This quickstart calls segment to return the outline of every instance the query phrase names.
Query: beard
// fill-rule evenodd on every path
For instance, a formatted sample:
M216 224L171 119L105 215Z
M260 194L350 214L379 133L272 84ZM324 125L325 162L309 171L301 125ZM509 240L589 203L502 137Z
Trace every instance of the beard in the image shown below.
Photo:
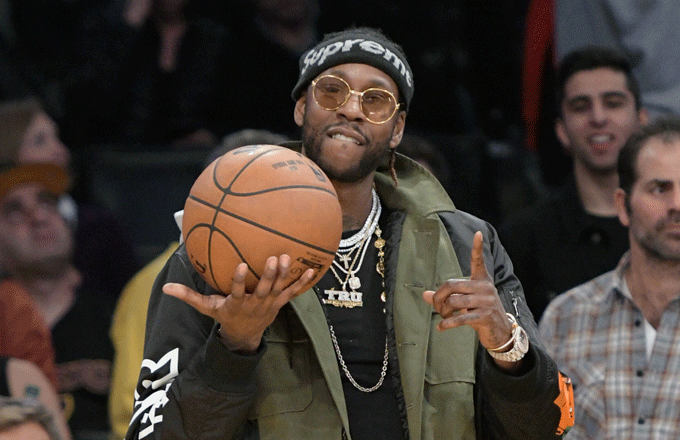
M617 173L617 164L615 158L598 162L596 158L592 158L586 153L576 150L572 150L570 154L577 161L590 173L595 176L606 177Z
M631 224L633 233L633 237L638 243L650 256L659 261L671 263L680 263L680 236L675 237L676 246L673 246L668 238L664 237L663 232L668 224L673 224L680 223L680 212L677 212L657 222L650 231L645 231L635 227Z
M376 142L372 141L366 136L363 137L369 141L363 146L364 152L357 164L342 170L331 160L323 154L323 142L326 137L325 133L320 130L313 129L307 120L307 116L305 115L302 130L302 141L306 156L318 165L331 180L346 183L350 183L359 181L367 177L376 170L379 166L385 162L390 150L390 137L383 142Z

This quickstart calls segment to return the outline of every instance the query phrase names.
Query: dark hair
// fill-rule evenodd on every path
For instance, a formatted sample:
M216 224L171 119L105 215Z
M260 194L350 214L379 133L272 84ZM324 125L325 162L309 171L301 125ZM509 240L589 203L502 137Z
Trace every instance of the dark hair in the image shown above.
M657 119L653 122L643 127L629 137L627 141L620 151L618 157L617 165L619 178L619 186L626 194L626 203L628 203L632 188L638 178L637 169L637 160L640 152L651 138L658 138L665 142L669 142L675 139L680 139L680 117L674 116L665 116Z
M557 114L561 116L562 112L561 108L565 93L565 85L570 78L581 71L592 70L599 68L608 68L624 74L626 78L626 86L633 96L637 111L641 108L641 101L639 84L633 73L632 66L628 58L622 53L613 49L599 46L587 46L568 53L563 59L558 67L556 74L556 98Z
M25 134L34 118L39 114L46 111L40 101L32 97L20 100L3 102L0 106L0 132L2 135L0 138L0 157L2 161L13 161L17 159Z

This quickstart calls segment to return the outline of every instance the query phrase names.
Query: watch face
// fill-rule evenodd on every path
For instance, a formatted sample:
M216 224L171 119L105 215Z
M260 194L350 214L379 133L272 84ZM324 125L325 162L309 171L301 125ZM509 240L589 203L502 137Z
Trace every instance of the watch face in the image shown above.
M529 347L529 342L528 337L526 331L522 328L520 326L520 329L518 337L516 341L515 341L518 346L518 351L524 354L528 351Z

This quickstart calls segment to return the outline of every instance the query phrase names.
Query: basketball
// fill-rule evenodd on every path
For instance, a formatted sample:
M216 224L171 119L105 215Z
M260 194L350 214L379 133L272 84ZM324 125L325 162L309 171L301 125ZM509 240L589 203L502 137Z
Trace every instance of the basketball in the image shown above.
M195 269L214 289L226 294L230 292L236 266L244 261L248 267L246 289L251 292L258 283L268 257L286 254L291 258L288 285L294 282L310 267L316 270L315 278L301 291L311 288L329 268L335 256L342 234L342 213L335 190L328 178L316 164L301 154L285 147L270 145L253 145L236 148L213 161L200 175L194 183L186 200L182 222L182 233L188 255Z

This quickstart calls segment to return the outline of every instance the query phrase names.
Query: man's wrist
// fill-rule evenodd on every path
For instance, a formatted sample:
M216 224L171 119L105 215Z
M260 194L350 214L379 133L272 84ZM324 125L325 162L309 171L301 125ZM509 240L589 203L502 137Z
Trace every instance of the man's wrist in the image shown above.
M218 323L217 333L219 341L230 351L235 354L247 356L255 355L260 345L261 337L254 342L245 342L245 341L241 343L235 342L228 337L229 336L224 335L222 326Z
M508 362L517 362L521 360L528 351L529 345L529 341L528 336L523 328L518 323L516 319L513 315L508 313L507 315L512 324L512 338L506 343L499 347L487 350L490 356L497 360Z

